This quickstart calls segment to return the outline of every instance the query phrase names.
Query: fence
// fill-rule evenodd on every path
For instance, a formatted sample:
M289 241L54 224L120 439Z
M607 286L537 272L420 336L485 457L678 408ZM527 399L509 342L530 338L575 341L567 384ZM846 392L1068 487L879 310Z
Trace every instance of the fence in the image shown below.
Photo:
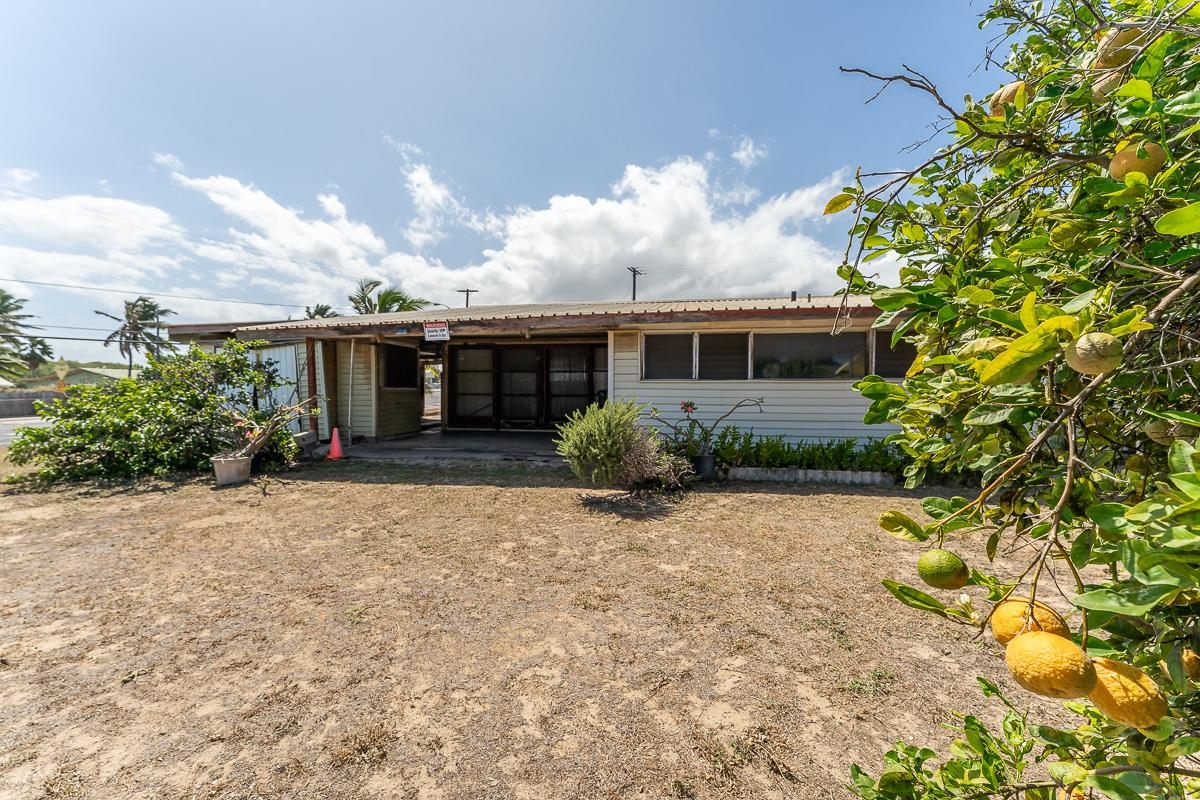
M8 390L0 392L0 418L31 416L35 415L34 400L49 400L63 398L63 393L51 391L17 390Z

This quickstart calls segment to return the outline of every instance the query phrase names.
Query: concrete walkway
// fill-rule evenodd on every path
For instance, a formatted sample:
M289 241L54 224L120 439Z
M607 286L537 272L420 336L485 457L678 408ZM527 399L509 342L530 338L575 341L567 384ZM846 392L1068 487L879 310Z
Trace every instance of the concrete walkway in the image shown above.
M563 459L556 454L552 441L554 434L546 432L478 432L444 433L439 430L430 430L404 439L355 445L346 449L346 456L356 459L426 464L488 464L513 463L533 466L556 467L565 466Z

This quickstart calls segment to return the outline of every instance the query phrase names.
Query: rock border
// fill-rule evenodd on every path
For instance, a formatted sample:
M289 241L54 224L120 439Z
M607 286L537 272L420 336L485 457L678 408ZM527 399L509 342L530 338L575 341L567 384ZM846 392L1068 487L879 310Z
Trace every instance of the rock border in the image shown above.
M784 468L731 467L728 473L728 480L756 482L814 483L830 483L890 487L894 485L893 477L883 472L871 471L824 470Z

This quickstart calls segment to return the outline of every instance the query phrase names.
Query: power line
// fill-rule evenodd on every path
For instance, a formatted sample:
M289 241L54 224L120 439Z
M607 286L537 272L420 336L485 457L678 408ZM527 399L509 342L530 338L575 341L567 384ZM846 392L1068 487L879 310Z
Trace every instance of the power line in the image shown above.
M288 304L259 301L180 295L129 289L115 289L82 285L38 281L0 276L0 281L10 281L20 283L50 287L78 289L130 295L217 302L293 308L305 308L305 304Z
M107 339L59 336L39 336L30 334L10 333L4 333L3 338L11 337L29 339L40 339L70 341L82 341L107 343L111 341ZM125 340L113 339L110 343L117 343L142 344L142 340Z
M631 300L636 302L637 294L637 277L646 273L636 267L625 267L631 273L632 281L632 293Z

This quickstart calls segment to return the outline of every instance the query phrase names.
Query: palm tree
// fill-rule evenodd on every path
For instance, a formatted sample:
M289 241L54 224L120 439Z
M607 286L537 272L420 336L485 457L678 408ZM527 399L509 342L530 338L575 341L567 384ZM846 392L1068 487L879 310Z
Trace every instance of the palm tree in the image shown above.
M305 306L305 318L309 319L338 317L342 315L333 310L332 306L323 303L319 303L311 307Z
M33 317L23 311L26 300L17 298L0 288L0 375L11 377L19 377L28 370L22 352L28 337L24 332L33 328L25 321Z
M96 309L95 314L107 317L120 323L119 327L104 340L104 347L117 342L120 353L128 360L128 376L132 377L133 354L135 350L142 351L155 358L161 357L164 352L173 352L175 346L161 335L161 321L163 317L174 315L174 311L160 306L150 298L141 295L134 300L124 302L124 316L120 317Z
M382 288L382 281L362 278L357 285L354 293L348 296L350 304L358 314L373 314L420 310L430 305L430 301L409 295L398 287Z
M25 362L31 371L49 362L53 357L53 348L44 338L30 338L19 352L20 356Z

